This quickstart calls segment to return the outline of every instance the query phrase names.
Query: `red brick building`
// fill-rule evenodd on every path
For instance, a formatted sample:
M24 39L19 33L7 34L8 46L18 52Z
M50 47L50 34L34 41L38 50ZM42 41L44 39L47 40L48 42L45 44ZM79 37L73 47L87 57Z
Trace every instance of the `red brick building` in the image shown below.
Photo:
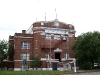
M71 47L75 41L75 30L73 25L64 23L65 22L61 22L56 19L52 21L44 21L36 22L31 25L27 31L26 30L22 30L22 33L15 33L14 36L9 36L9 40L12 45L14 46L14 50L13 51L14 53L12 57L13 57L13 66L14 70L22 70L25 66L23 65L23 61L25 58L27 63L26 68L30 70L34 68L31 67L31 62L34 60L31 60L31 57L37 55L40 57L41 65L39 68L40 69L46 70L47 69L55 69L54 65L55 66L56 64L57 68L56 66L57 69L61 69L62 66L67 66L62 64L66 63L71 69L71 65L73 68L73 64L72 64L75 58L73 50L71 50Z

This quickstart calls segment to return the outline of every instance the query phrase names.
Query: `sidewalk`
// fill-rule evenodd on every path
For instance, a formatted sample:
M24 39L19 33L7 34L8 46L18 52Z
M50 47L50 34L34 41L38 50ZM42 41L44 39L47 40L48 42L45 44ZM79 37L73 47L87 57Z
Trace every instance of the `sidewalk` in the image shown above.
M100 69L96 70L76 70L76 73L82 73L93 72L100 72Z
M79 73L67 74L63 74L66 75L100 75L100 72L84 72L83 73Z

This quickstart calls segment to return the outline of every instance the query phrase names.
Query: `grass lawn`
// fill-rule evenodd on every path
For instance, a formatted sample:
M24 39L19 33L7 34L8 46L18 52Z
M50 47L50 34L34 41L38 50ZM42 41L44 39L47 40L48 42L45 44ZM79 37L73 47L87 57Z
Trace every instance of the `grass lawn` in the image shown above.
M33 70L35 71L0 71L0 75L61 75L65 74L74 73L71 71L41 71L43 70L39 71Z

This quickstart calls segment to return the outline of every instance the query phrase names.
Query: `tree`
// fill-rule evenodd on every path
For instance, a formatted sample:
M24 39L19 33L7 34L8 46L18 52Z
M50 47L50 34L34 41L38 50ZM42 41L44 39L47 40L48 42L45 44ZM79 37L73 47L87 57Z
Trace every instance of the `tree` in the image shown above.
M33 56L32 59L33 59L32 64L33 68L36 68L37 70L37 68L40 64L40 58L36 55L37 56Z
M86 69L90 69L91 65L93 67L94 66L94 62L99 62L100 58L100 33L97 31L93 31L95 32L90 32L84 33L78 36L75 43L72 47L72 48L75 52L76 57L80 68L84 67L82 68ZM87 65L90 67L85 68L86 66Z
M1 70L2 68L2 64L4 59L8 57L6 56L9 56L12 51L12 47L13 48L9 43L8 41L4 40L0 40L0 60Z

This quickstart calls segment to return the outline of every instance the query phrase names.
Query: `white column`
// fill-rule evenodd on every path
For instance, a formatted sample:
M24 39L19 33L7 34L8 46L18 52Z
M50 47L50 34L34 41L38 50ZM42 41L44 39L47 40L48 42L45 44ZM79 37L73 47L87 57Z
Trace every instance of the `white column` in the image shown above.
M76 72L76 59L72 60L74 61L74 72Z
M48 56L48 61L50 57L49 58L49 53Z
M66 59L68 59L68 56L66 52Z

